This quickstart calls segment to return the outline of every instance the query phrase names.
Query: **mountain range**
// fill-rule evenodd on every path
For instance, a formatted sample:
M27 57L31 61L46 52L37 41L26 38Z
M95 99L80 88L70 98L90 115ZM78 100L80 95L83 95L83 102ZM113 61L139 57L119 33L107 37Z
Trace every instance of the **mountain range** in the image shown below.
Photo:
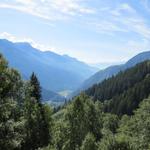
M63 97L58 94L58 92L67 91L72 91L76 89L84 80L88 78L97 71L97 69L86 64L74 58L70 57L67 55L60 55L50 51L42 51L33 47L28 43L24 42L20 42L16 43L9 41L5 39L0 39L0 51L8 61L10 66L15 68L19 70L21 73L24 79L29 79L29 78L33 71L37 76L39 79L42 87L42 91L43 99L46 100L58 101L64 99Z
M42 89L43 100L47 100L51 101L55 103L62 102L65 100L67 93L73 91L68 97L69 98L74 96L78 94L82 91L84 91L91 87L95 84L100 83L104 80L116 75L121 71L123 71L134 66L138 63L150 59L150 51L144 52L137 55L132 58L124 64L111 66L103 70L98 71L98 69L82 62L78 60L67 55L60 55L50 51L42 51L33 47L29 43L23 42L19 42L15 43L4 39L0 39L0 51L8 61L10 66L16 68L21 72L22 76L25 80L28 80L33 71L36 74L40 81ZM65 93L65 97L59 94Z
M81 84L79 88L69 96L69 98L79 94L81 91L85 91L87 89L91 87L95 84L97 84L103 81L104 80L116 75L117 74L121 71L123 71L134 66L139 63L150 59L150 51L148 51L140 53L132 58L124 64L120 65L117 65L111 66L103 70L101 70L96 73L89 78L82 83L84 84Z

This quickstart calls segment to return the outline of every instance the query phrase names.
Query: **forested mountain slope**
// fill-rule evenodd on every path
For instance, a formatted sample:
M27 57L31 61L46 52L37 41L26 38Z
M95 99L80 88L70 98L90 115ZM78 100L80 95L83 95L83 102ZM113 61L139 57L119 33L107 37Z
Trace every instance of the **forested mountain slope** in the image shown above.
M138 107L139 102L150 95L150 61L145 61L145 62L138 64L134 67L130 68L123 72L122 71L118 74L98 84L96 84L92 87L87 90L86 89L86 94L93 97L94 100L99 100L106 103L106 111L119 114L119 115L126 114L132 114L133 110Z
M100 70L100 71L96 73L88 79L83 82L78 89L78 90L75 91L72 95L72 96L76 95L80 93L80 91L83 91L89 88L95 84L98 83L102 82L102 81L111 77L114 75L115 75L121 71L123 71L136 65L136 64L150 59L150 51L146 51L148 52L144 52L137 55L130 59L129 61L122 65L111 66L103 70Z

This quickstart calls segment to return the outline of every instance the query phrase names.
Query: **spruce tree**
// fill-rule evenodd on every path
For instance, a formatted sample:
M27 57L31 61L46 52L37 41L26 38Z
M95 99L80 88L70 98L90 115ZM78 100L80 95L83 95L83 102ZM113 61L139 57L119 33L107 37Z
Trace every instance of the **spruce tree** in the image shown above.
M27 88L27 92L26 92L28 95L26 100L25 107L25 115L27 120L26 125L27 134L25 148L28 149L36 149L39 147L43 147L48 145L50 141L50 124L52 124L48 121L51 121L46 114L46 110L44 104L42 104L41 100L41 90L40 83L38 80L38 79L34 73L33 72L30 78L29 87ZM27 93L31 93L29 94Z
M35 72L33 72L30 78L30 84L32 89L31 92L31 97L34 97L37 101L39 104L41 100L41 92L40 81L39 83L38 79L34 73Z

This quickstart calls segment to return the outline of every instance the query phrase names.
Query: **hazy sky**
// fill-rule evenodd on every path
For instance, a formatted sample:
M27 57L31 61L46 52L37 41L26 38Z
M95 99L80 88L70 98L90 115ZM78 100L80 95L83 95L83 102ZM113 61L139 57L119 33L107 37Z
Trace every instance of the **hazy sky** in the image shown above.
M39 47L43 50L50 50L62 54L67 54L77 58L88 63L109 62L115 62L124 61L142 51L150 50L150 0L0 0L0 38L6 38L15 41L27 41L33 44L34 46Z

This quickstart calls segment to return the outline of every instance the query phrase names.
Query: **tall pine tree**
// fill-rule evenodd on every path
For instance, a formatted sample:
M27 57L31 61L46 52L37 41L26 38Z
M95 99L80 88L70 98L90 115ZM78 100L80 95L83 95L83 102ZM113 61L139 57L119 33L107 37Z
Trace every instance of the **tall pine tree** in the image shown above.
M30 78L29 87L27 92L25 93L30 93L27 97L25 105L25 109L26 123L27 136L26 137L25 149L36 149L39 147L47 146L49 144L50 140L50 127L51 123L49 122L50 120L48 115L47 117L46 110L44 104L42 104L41 99L42 101L41 94L41 90L40 83L38 80L38 79L34 73L33 73Z
M41 101L41 92L40 81L39 83L38 79L34 73L33 72L30 78L30 84L32 89L31 92L31 97L34 97L40 105Z

